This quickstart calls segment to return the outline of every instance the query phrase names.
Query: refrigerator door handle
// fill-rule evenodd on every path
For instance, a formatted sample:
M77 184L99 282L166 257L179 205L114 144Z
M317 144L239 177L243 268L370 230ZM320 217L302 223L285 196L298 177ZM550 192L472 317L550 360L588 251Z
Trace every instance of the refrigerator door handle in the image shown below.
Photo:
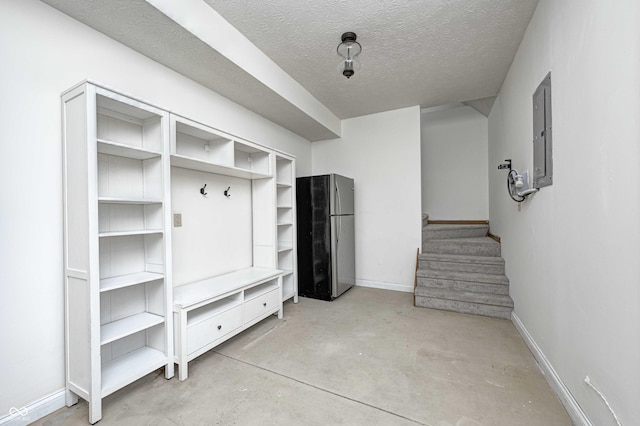
M341 223L342 217L338 215L336 223L337 224L336 241L336 255L339 251L340 233Z
M339 187L337 182L334 183L335 187L335 198L334 202L336 207L336 213L334 214L340 215L342 214L341 199L340 194Z

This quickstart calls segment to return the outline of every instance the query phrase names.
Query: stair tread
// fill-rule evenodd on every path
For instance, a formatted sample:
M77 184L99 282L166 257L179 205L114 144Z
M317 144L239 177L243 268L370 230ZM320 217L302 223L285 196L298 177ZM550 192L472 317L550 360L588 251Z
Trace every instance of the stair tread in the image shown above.
M415 292L416 296L428 297L433 298L447 300L481 304L507 307L512 308L514 307L513 300L507 295L488 293L471 292L462 290L433 288L421 286L417 286Z
M431 230L439 230L460 229L474 229L489 228L489 225L485 224L429 224L423 227L423 228Z
M462 244L468 244L491 245L493 246L501 244L491 238L487 237L464 237L460 238L447 238L429 239L425 242L431 243Z
M423 253L418 256L420 260L426 260L443 262L456 263L492 264L502 265L505 263L503 258L499 256L481 256L465 255L449 254L427 253Z
M425 269L419 268L416 273L418 277L430 278L457 281L476 282L492 284L501 284L508 285L509 281L505 274L492 274L472 272L452 271L446 271L430 269Z

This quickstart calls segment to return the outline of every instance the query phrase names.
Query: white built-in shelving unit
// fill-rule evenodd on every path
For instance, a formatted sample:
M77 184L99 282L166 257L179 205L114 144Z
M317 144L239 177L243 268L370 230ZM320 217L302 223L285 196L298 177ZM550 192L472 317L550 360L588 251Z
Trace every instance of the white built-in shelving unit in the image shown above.
M65 301L67 406L74 404L81 397L89 403L89 421L94 423L101 419L102 398L163 366L166 379L174 376L174 363L178 363L180 380L187 379L187 362L274 313L281 319L283 301L292 298L297 302L295 223L295 158L234 136L91 82L85 82L63 93L65 253ZM249 220L228 225L230 229L248 229L245 255L240 257L243 268L226 271L224 261L209 257L219 272L192 282L174 283L173 225L182 221L172 212L172 191L183 191L185 174L218 182L232 180L241 191L252 191L235 195L246 202L239 215ZM197 236L222 253L231 241L216 240L216 235L206 234ZM188 222L207 215L195 214L190 205ZM183 241L177 247L185 254L191 247ZM172 176L182 183L172 186Z
M65 251L66 361L67 405L74 404L79 396L89 402L89 422L94 423L101 419L101 399L158 368L165 367L165 377L171 378L174 373L172 336L171 297L172 293L169 255L168 208L170 194L168 186L169 158L165 155L168 145L168 115L165 111L85 82L63 94Z
M298 303L297 269L297 258L295 221L296 215L295 207L296 203L295 188L295 158L281 153L276 153L276 199L277 221L277 267L283 271L283 300L293 298L294 303Z

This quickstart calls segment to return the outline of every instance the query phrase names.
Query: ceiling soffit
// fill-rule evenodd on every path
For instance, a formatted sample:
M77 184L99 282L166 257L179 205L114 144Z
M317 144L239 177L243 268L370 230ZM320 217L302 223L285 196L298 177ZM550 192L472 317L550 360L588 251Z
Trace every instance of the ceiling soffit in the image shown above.
M60 11L150 58L297 134L308 140L313 141L335 138L336 134L287 101L281 96L254 78L158 10L143 0L111 0L106 2L101 0L41 0Z

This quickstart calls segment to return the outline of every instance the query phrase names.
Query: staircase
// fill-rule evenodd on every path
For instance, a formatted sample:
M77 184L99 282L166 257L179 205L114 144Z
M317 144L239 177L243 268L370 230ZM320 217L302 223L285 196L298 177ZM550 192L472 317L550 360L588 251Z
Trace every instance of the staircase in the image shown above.
M487 236L489 225L443 225L429 224L423 227L422 252L418 257L418 268L416 274L415 305L417 306L506 319L510 319L513 308L513 302L509 295L509 280L504 274L504 261L501 257L500 244Z

